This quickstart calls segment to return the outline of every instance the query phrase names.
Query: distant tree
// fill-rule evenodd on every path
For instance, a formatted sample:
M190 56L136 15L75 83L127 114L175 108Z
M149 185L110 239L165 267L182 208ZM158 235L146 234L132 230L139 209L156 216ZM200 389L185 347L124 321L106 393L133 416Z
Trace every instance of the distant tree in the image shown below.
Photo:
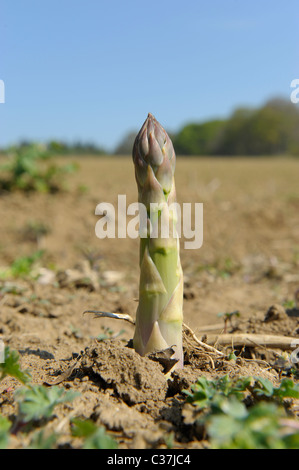
M48 148L51 152L60 154L61 153L66 153L68 150L68 145L60 141L53 140L48 143Z
M235 110L232 115L226 122L223 126L213 145L213 154L218 155L241 155L247 153L248 143L248 135L246 131L246 126L254 112L253 110L246 108L240 108Z
M215 153L221 155L251 155L255 156L260 155L291 154L299 154L299 112L295 105L288 101L281 99L273 99L260 108L255 110L241 108L235 111L227 121L222 131L222 133L214 149Z
M88 155L86 154L93 155L99 155L107 153L102 147L99 147L92 143L84 143L80 141L70 144L65 143L60 141L55 141L53 140L48 143L48 149L52 152L56 154L63 154L63 155L67 154Z
M116 155L131 155L132 153L133 146L137 133L136 131L130 131L130 132L126 134L116 147L113 153Z
M288 100L280 99L273 99L268 101L262 110L268 111L268 113L272 112L272 116L276 116L276 119L279 124L278 131L280 139L279 139L278 143L284 153L285 152L292 154L299 155L299 108L294 104Z
M212 120L203 123L195 124L197 123L192 123L185 126L174 136L173 142L177 154L188 155L209 155L214 153L214 146L223 128L225 121L221 120Z

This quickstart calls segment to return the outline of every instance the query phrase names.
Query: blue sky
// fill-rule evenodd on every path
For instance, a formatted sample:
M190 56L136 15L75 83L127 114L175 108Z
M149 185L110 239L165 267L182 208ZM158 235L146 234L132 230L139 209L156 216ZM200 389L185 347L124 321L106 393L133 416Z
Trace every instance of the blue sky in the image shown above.
M72 142L79 140L102 145L110 151L130 130L139 130L149 111L153 114L168 131L176 131L186 123L217 117L226 117L239 105L258 106L273 96L290 96L290 82L299 76L299 10L297 1L259 0L244 1L228 0L147 0L0 0L0 78L5 82L5 103L0 105L0 147L15 143L22 139L45 141L56 139Z

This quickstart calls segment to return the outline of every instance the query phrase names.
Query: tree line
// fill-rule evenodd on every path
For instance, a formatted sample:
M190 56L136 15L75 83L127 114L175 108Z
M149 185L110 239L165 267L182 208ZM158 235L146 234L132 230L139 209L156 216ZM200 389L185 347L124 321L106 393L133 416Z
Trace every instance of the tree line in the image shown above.
M190 122L176 132L168 132L172 140L177 155L188 156L231 156L294 155L299 156L299 106L286 99L275 98L270 100L258 108L251 108L241 107L237 109L226 119L216 119L199 122ZM134 141L138 130L127 133L111 152L103 147L89 142L85 143L81 142L69 143L53 140L46 144L47 148L52 154L61 155L92 155L96 156L107 155L131 155ZM19 143L17 147L21 149L31 145L31 141L24 141ZM10 149L1 149L5 153Z
M170 133L177 155L212 156L239 156L246 155L250 156L287 154L292 155L299 155L299 107L289 101L277 98L269 101L259 108L255 109L242 107L235 110L228 119L216 119L198 123L190 123L185 125L176 133ZM130 154L136 133L130 131L115 149L115 154Z

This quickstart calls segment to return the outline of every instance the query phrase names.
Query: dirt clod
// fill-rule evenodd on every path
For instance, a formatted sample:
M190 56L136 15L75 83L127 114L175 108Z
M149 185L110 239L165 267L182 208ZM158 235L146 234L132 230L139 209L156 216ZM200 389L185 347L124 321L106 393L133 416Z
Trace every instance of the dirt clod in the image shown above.
M276 304L276 305L271 306L268 310L264 318L264 321L267 322L275 321L280 320L285 320L289 317L288 316L283 306L279 305Z
M119 341L108 341L110 342L100 343L86 352L81 364L82 369L85 374L90 374L92 371L93 377L99 378L104 388L112 388L117 396L130 405L144 402L147 400L164 400L167 389L167 383L161 367L158 363L152 361L148 358L141 357L132 349L125 346Z

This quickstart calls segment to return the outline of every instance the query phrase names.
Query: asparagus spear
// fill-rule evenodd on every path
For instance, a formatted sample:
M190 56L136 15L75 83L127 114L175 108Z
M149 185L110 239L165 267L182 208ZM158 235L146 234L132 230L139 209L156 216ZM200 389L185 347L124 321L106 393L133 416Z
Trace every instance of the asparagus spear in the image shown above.
M182 337L183 307L183 275L180 261L179 244L177 229L176 197L174 175L176 157L172 143L167 133L153 115L149 114L135 140L133 150L133 159L135 167L135 174L138 190L138 201L146 207L147 215L147 230L140 240L140 273L139 302L136 317L136 324L133 344L136 351L141 355L171 347L175 348L174 358L178 359L177 368L183 367ZM165 229L168 225L169 234L165 237Z

